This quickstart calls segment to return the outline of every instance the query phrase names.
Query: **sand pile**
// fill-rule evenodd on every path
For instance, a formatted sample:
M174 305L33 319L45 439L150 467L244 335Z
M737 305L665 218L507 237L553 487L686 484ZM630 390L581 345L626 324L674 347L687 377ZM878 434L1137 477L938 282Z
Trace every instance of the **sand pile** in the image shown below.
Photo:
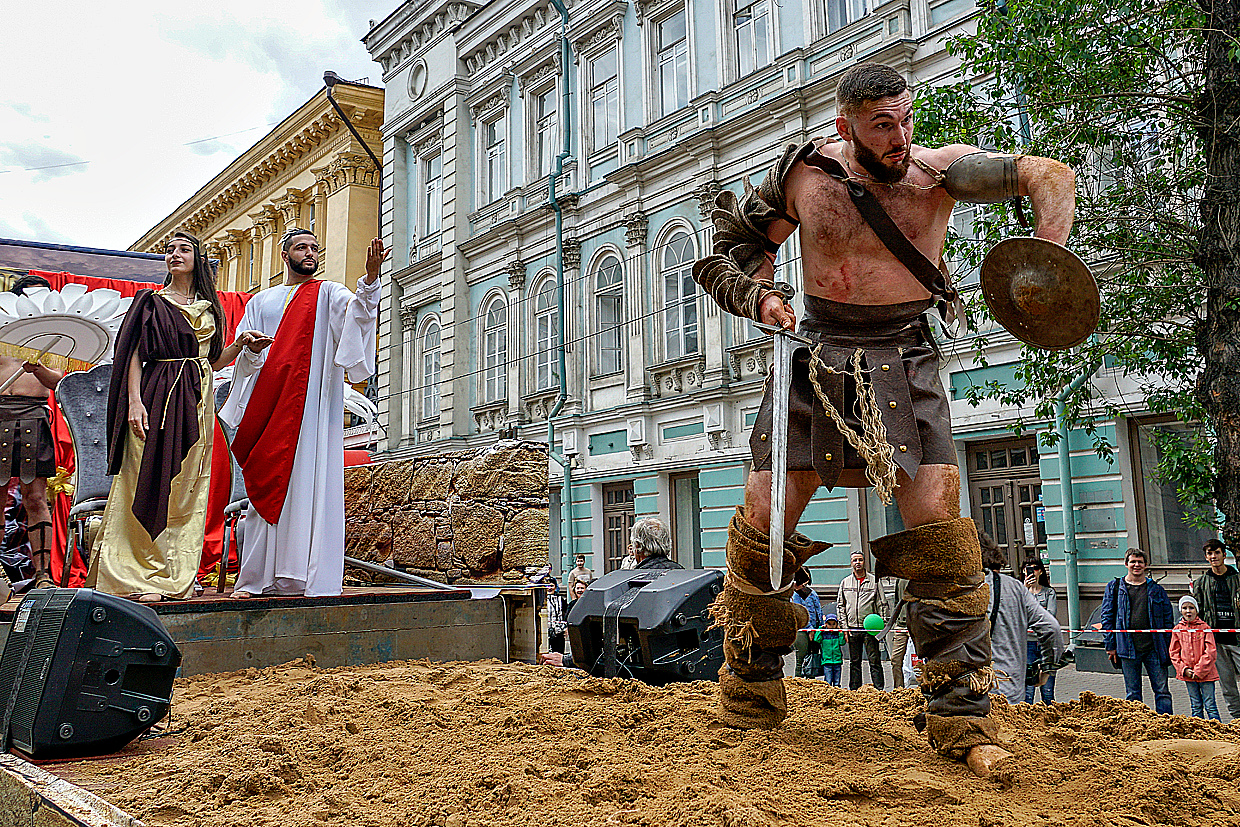
M713 683L652 688L632 681L592 679L576 671L493 662L442 664L411 662L323 671L301 661L280 667L189 679L178 683L172 727L181 734L140 744L119 758L53 766L52 770L101 795L148 824L211 827L334 825L625 825L758 827L779 824L916 825L1216 825L1240 823L1240 728L1155 714L1142 705L1087 694L1068 704L1009 707L996 695L996 706L1015 757L990 781L935 756L908 722L921 703L916 690L847 692L816 681L789 680L791 718L774 732L739 732L715 724Z

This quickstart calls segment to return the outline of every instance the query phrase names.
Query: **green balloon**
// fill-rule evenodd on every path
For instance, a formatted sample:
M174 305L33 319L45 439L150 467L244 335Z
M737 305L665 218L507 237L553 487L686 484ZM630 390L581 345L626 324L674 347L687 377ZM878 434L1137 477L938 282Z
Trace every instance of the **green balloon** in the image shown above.
M864 628L872 635L876 636L884 628L884 621L880 615L872 613L865 617L863 623Z

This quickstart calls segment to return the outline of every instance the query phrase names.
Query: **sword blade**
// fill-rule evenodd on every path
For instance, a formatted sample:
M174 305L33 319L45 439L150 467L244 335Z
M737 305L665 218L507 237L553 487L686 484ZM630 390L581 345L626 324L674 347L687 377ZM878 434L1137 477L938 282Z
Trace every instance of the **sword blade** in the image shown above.
M773 591L782 588L782 576L785 529L787 466L787 441L792 357L795 349L792 338L782 331L774 334L773 381L773 408L771 442L772 442L770 523L769 532L769 563L770 581Z

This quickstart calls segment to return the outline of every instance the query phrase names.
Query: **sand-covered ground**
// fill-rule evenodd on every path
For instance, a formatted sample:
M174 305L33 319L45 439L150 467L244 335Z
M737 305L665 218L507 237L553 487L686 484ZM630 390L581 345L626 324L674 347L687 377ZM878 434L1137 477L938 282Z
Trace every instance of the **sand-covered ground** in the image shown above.
M149 824L206 827L345 825L465 827L469 825L657 825L661 827L759 827L763 825L1156 825L1240 825L1240 727L1156 714L1140 704L1090 695L1069 703L1012 707L995 697L1012 759L987 781L933 754L909 722L921 702L916 690L847 692L816 681L788 680L792 714L779 730L743 732L720 727L715 718L715 684L701 682L655 688L631 681L594 679L576 671L518 664L409 662L324 670L302 661L285 666L182 680L175 691L171 737L142 741L117 758L49 766Z

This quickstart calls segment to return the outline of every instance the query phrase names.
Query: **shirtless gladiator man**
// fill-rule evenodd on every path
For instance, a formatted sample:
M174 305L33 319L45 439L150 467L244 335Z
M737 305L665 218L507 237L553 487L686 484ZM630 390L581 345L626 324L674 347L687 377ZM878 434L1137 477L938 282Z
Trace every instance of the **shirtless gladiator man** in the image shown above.
M739 197L724 191L716 202L714 253L695 264L694 278L728 312L792 331L796 316L772 283L775 252L799 225L802 250L806 315L797 332L820 345L795 351L790 392L783 584L770 584L767 564L770 510L772 394L769 384L752 433L753 470L746 481L745 502L729 524L726 587L711 609L725 633L725 664L720 671L721 715L738 727L776 727L788 714L781 661L807 618L804 609L789 601L793 571L826 546L794 532L800 516L819 485L861 487L871 483L893 494L907 530L871 541L877 575L907 578L908 626L918 654L927 660L919 681L928 706L914 721L940 753L964 761L981 776L1008 754L997 745L997 725L989 717L992 680L987 599L975 526L959 512L959 478L948 403L938 376L938 354L924 313L952 295L933 295L882 243L849 198L848 185L868 188L915 247L940 268L947 227L956 201L987 203L1028 195L1037 219L1037 236L1063 244L1071 227L1075 205L1074 174L1067 166L1046 158L992 154L962 144L933 149L913 144L913 97L905 79L888 66L866 62L847 71L838 82L836 127L842 141L790 146L760 186Z
M10 474L3 478L18 477L26 515L34 576L30 586L37 589L54 585L51 575L52 540L53 536L50 508L47 497L47 480L56 475L55 453L48 404L49 389L54 389L63 373L43 364L25 361L9 356L0 356L0 380L6 379L17 370L24 371L0 397L0 467L9 468ZM17 280L10 291L20 296L29 289L42 287L50 289L50 283L41 276L27 275Z

